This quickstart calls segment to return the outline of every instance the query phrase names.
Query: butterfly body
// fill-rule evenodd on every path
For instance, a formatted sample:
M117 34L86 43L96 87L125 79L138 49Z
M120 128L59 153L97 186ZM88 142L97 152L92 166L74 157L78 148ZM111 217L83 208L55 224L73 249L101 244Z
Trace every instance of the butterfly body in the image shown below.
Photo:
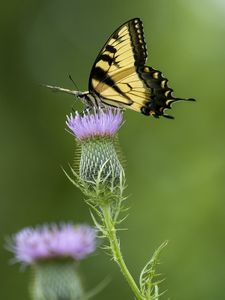
M160 116L171 117L164 113L164 109L170 109L172 103L180 100L191 101L194 99L185 99L172 97L172 89L167 86L168 80L163 76L161 72L145 65L147 57L147 50L144 38L143 25L139 18L135 18L121 25L111 36L101 50L95 61L90 74L89 83L89 88L87 92L72 91L57 87L47 86L59 91L63 91L77 96L87 107L99 107L112 106L122 108L129 108L148 116L151 115L157 118Z

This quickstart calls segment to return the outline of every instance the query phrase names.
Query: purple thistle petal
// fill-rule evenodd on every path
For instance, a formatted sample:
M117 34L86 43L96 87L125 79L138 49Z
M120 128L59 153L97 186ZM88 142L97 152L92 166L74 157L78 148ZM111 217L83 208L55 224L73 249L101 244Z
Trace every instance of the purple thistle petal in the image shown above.
M84 258L95 251L96 247L96 230L89 226L83 225L75 226L71 224L63 224L59 226L55 224L50 226L42 226L35 229L31 228L26 228L17 233L13 238L10 249L15 253L16 260L23 263L30 264L36 261L56 257L70 257L76 260L80 260Z
M110 108L106 110L96 110L91 114L85 114L82 116L77 113L74 117L73 115L67 116L66 124L76 137L80 140L98 136L107 136L114 137L121 125L122 121L122 113L120 109L114 109Z

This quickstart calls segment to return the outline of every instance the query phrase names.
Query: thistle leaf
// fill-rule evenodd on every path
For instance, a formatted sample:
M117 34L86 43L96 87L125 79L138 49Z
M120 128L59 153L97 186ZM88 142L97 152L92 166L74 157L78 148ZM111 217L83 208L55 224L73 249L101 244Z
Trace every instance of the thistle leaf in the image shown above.
M159 296L160 296L159 291L158 284L159 284L164 280L156 280L156 279L160 274L157 273L156 268L159 263L159 257L162 251L166 246L168 243L168 241L165 241L165 242L161 244L157 250L154 253L152 257L147 263L144 267L140 275L140 277L139 281L141 293L147 298L145 299L149 299L154 300L152 299L158 300Z

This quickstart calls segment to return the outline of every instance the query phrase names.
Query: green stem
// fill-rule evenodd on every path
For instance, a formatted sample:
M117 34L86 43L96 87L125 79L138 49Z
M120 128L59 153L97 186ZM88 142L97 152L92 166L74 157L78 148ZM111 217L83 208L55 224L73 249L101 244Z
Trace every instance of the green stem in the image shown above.
M104 204L106 205L102 205L101 209L104 216L105 228L107 231L107 236L109 240L110 244L110 246L113 256L114 260L116 261L119 266L121 271L129 285L138 300L144 300L145 298L141 293L138 287L128 269L124 261L120 248L119 241L116 234L116 229L113 222L111 214L110 204Z

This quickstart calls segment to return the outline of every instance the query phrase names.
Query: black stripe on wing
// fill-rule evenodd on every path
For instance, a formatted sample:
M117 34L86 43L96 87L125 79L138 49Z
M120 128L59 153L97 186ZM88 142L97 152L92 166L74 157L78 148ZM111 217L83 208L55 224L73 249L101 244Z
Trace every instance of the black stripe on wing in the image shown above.
M128 22L130 37L131 35L131 40L133 48L135 60L135 66L142 66L145 64L147 57L147 49L144 37L143 23L142 22L139 18L136 18Z
M105 84L112 88L117 92L127 99L129 99L129 97L124 93L121 90L116 84L113 79L108 76L107 77L107 72L106 72L102 69L100 67L96 67L92 78L102 82L101 79L102 78L104 78L104 84Z

